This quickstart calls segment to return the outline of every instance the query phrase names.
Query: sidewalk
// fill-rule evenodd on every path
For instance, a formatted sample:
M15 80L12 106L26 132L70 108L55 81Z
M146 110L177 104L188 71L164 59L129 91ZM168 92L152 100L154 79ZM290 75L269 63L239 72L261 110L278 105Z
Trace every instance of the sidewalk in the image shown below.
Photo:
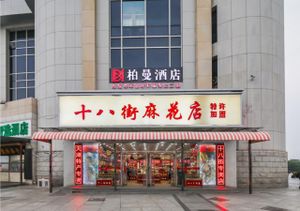
M300 210L300 190L293 187L281 189L254 190L253 194L250 196L246 190L224 191L207 190L197 191L187 191L183 192L179 191L167 192L148 192L142 191L138 192L122 191L105 191L78 193L73 193L64 189L55 189L53 194L49 194L47 189L41 189L34 186L20 186L1 190L1 211L26 210L50 211L55 210L76 210L121 211L184 211L235 210L239 211L248 210L266 210L273 211Z

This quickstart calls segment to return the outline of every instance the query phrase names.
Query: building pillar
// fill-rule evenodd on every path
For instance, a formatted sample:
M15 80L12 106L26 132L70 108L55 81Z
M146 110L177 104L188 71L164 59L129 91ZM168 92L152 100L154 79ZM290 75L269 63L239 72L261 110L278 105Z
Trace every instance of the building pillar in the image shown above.
M196 69L195 75L196 77L196 88L201 89L212 89L212 19L211 15L212 5L212 0L197 0L196 3Z
M82 33L82 38L81 42L82 46L82 65L83 63L82 70L82 86L83 90L96 90L96 0L81 0L81 17L82 27L81 31Z

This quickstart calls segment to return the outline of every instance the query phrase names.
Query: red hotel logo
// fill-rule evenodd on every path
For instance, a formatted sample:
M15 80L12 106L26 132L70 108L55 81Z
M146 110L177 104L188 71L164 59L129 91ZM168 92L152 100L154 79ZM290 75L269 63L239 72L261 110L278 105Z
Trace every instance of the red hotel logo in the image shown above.
M114 83L124 82L125 80L125 78L124 69L121 69L113 68L111 72L111 82Z

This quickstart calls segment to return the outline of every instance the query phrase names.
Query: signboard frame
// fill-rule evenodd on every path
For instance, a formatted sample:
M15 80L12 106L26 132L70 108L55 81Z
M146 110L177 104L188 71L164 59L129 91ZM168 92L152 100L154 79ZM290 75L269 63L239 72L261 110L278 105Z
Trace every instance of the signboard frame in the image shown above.
M91 91L83 92L85 91L75 92L57 92L58 98L66 96L70 97L73 96L113 96L111 97L120 96L173 96L175 97L179 95L199 95L203 96L208 95L236 95L240 97L240 103L239 107L240 111L240 117L239 124L231 125L183 125L185 124L179 125L170 125L166 124L156 125L127 125L114 125L110 124L104 125L98 126L100 125L79 126L60 124L60 127L69 128L79 128L77 127L85 128L89 127L90 128L125 128L134 126L135 127L151 128L164 126L165 128L174 127L172 126L179 127L219 127L223 126L228 127L242 127L242 101L241 96L244 90L237 89L227 90L183 90L175 91L163 90L157 91L153 90L145 91L118 91L117 93L112 91ZM59 106L59 113L61 112L61 108ZM61 117L58 119L61 120Z

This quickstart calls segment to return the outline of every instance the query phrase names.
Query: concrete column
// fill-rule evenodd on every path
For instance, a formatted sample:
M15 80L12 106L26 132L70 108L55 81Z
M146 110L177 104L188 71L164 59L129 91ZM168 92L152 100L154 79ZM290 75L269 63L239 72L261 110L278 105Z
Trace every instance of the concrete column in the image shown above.
M82 30L82 65L83 63L82 72L82 86L83 90L96 90L96 0L81 0L81 4L82 4L81 8Z
M212 89L212 40L211 36L212 32L212 23L211 12L212 6L211 0L196 0L196 74L195 72L196 78L196 88L201 89Z
M6 41L7 39L7 35L6 28L2 27L1 26L0 33L0 74L0 101L2 102L6 102L8 97L7 94L7 80L8 76L7 75L8 71L7 60L9 58L7 55L7 53L8 45Z
M236 148L236 142L234 141L230 141L232 142L225 142L225 186L228 187L237 187L237 167Z
M65 186L69 186L74 185L74 143L70 141L64 141L63 143L64 145L63 150L64 148L64 153L63 151L64 157L64 170L63 174L64 178L63 185Z

